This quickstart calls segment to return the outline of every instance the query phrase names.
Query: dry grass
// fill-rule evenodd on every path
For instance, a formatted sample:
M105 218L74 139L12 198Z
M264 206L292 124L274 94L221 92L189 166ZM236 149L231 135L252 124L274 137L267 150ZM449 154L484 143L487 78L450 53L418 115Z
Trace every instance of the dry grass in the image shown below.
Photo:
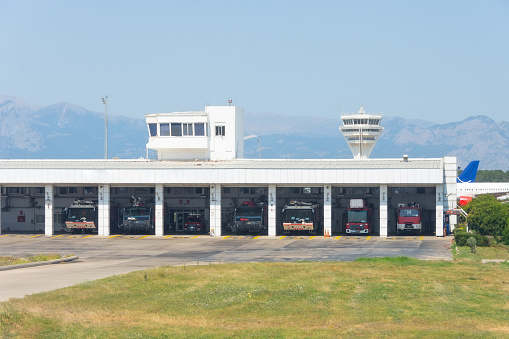
M56 338L79 337L95 338L198 337L206 338L221 337L320 337L325 338L358 336L367 337L474 337L509 337L509 264L480 264L472 262L427 262L404 258L395 258L329 263L268 263L174 267L169 267L137 272L78 285L0 304L1 335L25 338Z
M62 258L62 254L51 253L47 254L28 254L22 257L6 256L0 256L0 266L3 266L21 264L35 262L47 261Z

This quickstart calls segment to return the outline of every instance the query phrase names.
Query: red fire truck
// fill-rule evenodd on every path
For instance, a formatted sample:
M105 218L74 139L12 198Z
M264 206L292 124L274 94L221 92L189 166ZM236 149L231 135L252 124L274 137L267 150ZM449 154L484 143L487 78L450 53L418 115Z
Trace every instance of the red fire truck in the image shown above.
M372 233L373 229L373 210L371 206L367 202L365 199L350 199L349 206L346 210L346 222L345 229L347 234L368 234Z
M416 231L420 234L422 231L422 209L420 205L413 202L408 202L404 203L399 203L397 209L397 234L401 233L405 231Z

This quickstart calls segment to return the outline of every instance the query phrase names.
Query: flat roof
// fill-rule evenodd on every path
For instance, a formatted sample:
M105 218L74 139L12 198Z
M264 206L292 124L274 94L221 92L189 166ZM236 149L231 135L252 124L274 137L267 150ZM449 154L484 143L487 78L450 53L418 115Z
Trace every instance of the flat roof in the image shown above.
M0 169L74 169L78 168L85 169L161 169L165 168L178 169L192 169L205 168L230 169L234 168L241 169L439 169L443 167L443 158L410 158L407 162L402 159L365 159L361 160L347 159L242 159L207 161L164 161L140 159L46 159L0 160Z

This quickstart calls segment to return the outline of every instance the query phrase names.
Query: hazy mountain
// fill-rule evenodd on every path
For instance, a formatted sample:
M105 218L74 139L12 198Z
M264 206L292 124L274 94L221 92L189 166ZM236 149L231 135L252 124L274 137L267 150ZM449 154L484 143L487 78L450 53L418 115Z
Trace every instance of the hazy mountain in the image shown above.
M104 114L90 111L69 103L60 103L44 107L30 106L15 98L0 96L0 158L30 158L79 159L94 158L99 159L104 158L104 131L105 127ZM147 129L144 119L139 119L116 116L108 116L108 157L137 158L146 156Z
M13 97L0 96L0 159L36 158L75 159L93 158L99 159L104 157L104 113L93 112L69 103L60 103L44 107L33 106ZM494 122L488 117L479 115L457 122L442 125L423 120L408 120L398 117L383 116L384 132L372 153L371 158L386 158L401 157L407 153L410 158L458 156L458 165L465 167L470 160L482 160L479 168L509 170L509 122ZM261 158L291 158L295 159L314 158L352 158L351 152L339 131L340 115L335 119L307 116L299 117L245 112L245 135L260 135ZM148 140L148 134L144 118L131 118L108 115L108 157L137 158L146 156L145 144ZM245 140L245 158L259 158L258 137Z

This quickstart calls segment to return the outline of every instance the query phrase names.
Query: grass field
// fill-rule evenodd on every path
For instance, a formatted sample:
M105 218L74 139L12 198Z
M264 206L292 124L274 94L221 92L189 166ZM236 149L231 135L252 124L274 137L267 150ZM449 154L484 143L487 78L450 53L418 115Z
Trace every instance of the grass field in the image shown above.
M225 337L278 338L393 337L402 338L413 337L440 338L476 337L509 338L509 263L484 264L468 259L460 259L453 262L421 261L404 257L395 258L363 259L352 262L308 262L286 263L221 264L201 266L165 267L89 282L67 288L0 303L0 335L4 337L25 338L220 338Z
M0 256L0 266L12 265L28 263L35 262L47 261L62 258L62 255L53 253L48 254L41 254L27 255L23 257L5 256Z

